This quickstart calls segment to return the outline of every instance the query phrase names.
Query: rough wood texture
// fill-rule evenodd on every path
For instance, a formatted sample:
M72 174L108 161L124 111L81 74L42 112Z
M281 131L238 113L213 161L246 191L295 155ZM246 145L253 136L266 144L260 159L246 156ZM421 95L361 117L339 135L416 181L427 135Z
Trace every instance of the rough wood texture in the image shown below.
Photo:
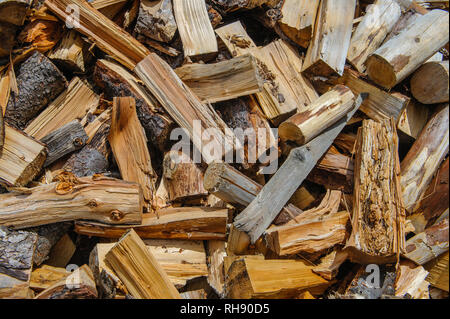
M150 0L140 0L139 11L134 31L135 35L148 37L152 39L164 42L170 42L174 36L177 30L177 26L173 11L172 2L169 0L158 0L154 1Z
M238 19L238 21L231 23L216 29L215 31L216 33L225 45L233 57L241 55L247 53L249 49L258 47L249 36L241 23Z
M354 104L355 96L350 89L342 85L338 85L323 95L296 114L279 125L279 135L282 141L291 141L303 146L321 133L321 132L337 122L351 110Z
M431 104L447 102L449 101L449 61L435 62L428 62L423 65L416 71L411 79L411 92L416 99L422 103L427 104Z
M150 155L147 146L147 140L143 129L137 117L135 100L130 97L123 97L119 98L114 98L113 105L111 125L108 139L121 174L121 176L124 180L137 183L141 186L145 204L147 211L151 210L157 175L152 168Z
M422 131L418 139L416 140L406 156L401 163L401 178L400 178L403 196L403 202L407 211L412 212L419 203L430 182L443 159L448 152L449 148L449 107L448 104L435 113Z
M64 76L48 58L36 51L26 60L21 64L16 73L18 89L18 94L11 94L5 113L5 119L8 123L17 128L23 129L31 119L33 119L44 107L61 93L67 87L67 82Z
M100 49L108 54L128 68L132 70L136 64L146 57L149 53L147 48L118 26L114 22L107 18L87 2L82 0L46 0L45 5L62 20L70 22L75 30L90 38ZM79 21L73 21L71 14L72 10L65 10L70 5L79 8Z
M140 78L169 114L182 128L186 129L193 143L201 153L205 162L209 163L215 159L216 154L210 154L206 148L202 147L201 134L206 129L216 128L211 135L211 141L207 145L212 145L214 149L223 150L223 145L233 145L232 136L223 134L226 128L225 124L210 106L202 104L192 91L183 83L169 65L156 55L153 52L137 65L135 71ZM196 130L193 126L199 126ZM199 128L202 131L198 132Z
M314 268L313 267L313 272L318 274L327 280L331 280L336 277L340 267L346 260L348 256L347 252L344 251L339 248L335 248L332 252L321 259L319 264Z
M49 287L36 296L35 299L94 299L98 297L98 295L94 279L92 272L87 265L84 265L76 269L67 277Z
M388 34L393 28L401 15L401 8L395 0L376 0L373 5L369 5L363 18L352 35L350 46L348 52L347 59L359 72L363 73L365 70L365 63L369 55L371 54L379 48Z
M270 5L268 6L273 5L274 2L278 2L275 0L214 0L210 1L212 2L218 6L218 7L226 12L233 12L239 10L249 10L261 6L265 4Z
M25 231L16 231L10 230L6 227L0 227L0 273L24 281L28 281L31 274L31 271L33 264L34 253L38 237L36 233Z
M1 0L0 3L0 57L7 57L10 53L14 46L16 41L16 37L15 36L19 26L22 26L25 20L26 16L27 10L31 2L30 0Z
M153 255L145 246L143 242L139 237L134 230L129 230L119 241L106 255L105 260L117 274L130 292L133 297L140 299L182 299L174 286L170 281L166 273L162 268Z
M47 56L56 64L66 68L75 72L80 72L84 73L89 62L91 58L91 56L88 50L88 45L77 32L73 31L69 31L65 33L58 45L57 44Z
M225 281L224 260L225 256L226 258L225 242L221 241L213 240L209 240L206 245L207 254L208 274L207 280L209 284L213 289L219 296L223 296L224 290Z
M449 251L441 255L433 261L427 263L424 267L429 271L429 275L427 276L426 281L430 283L432 286L443 290L449 292Z
M355 169L354 174L355 178L352 221L352 232L345 249L349 251L351 260L367 263L375 262L380 263L392 262L399 259L399 254L404 251L405 243L405 233L404 229L405 213L402 204L399 177L398 141L394 121L379 123L369 120L365 120L362 127L358 131L356 150Z
M173 9L180 36L183 44L184 54L185 57L203 57L217 54L218 50L218 46L212 26L208 16L205 0L173 0Z
M108 60L98 59L94 71L94 80L97 85L104 90L105 97L112 101L114 97L122 97L129 96L134 98L136 102L136 106L138 117L146 132L147 137L152 144L163 153L168 142L171 130L174 126L173 120L167 115L153 96L139 84L139 80L125 69L119 65Z
M244 257L233 262L227 272L226 287L226 296L233 299L266 298L292 298L296 296L303 290L308 290L313 294L322 294L332 282L326 280L312 272L313 266L309 266L303 260L265 260Z
M66 267L74 254L77 248L68 234L65 234L53 247L45 264L57 267Z
M57 160L66 155L83 147L87 141L88 137L81 124L77 119L52 132L41 139L41 142L47 146L48 152L47 158L43 167L48 166Z
M39 292L44 290L66 278L71 274L64 268L60 268L47 265L42 265L42 267L33 270L31 274L30 281L30 288L31 288Z
M402 134L407 136L411 140L416 140L419 136L423 129L427 123L429 117L430 111L429 107L414 100L411 100L406 107L401 113L400 117L398 118L397 129L400 134L399 135L400 139L402 139Z
M396 85L417 69L419 66L434 54L449 41L448 22L449 24L448 12L441 10L433 10L428 13L417 18L412 25L401 32L398 36L391 39L385 43L372 54L367 60L367 73L372 80L383 87L389 89Z
M413 299L428 299L428 282L425 281L426 276L427 278L428 273L422 266L418 266L411 262L406 260L402 260L398 266L394 288L395 290L395 296L403 297L407 296Z
M343 118L319 136L303 146L293 149L286 160L276 173L257 195L250 205L235 218L234 224L239 230L247 232L253 244L269 226L295 191L301 184L308 175L317 162L331 145L333 141L356 111L362 103L363 96L359 96L355 101L353 109ZM283 188L283 192L278 191Z
M47 157L47 150L45 145L31 138L20 131L13 128L8 125L5 125L5 139L2 152L0 152L0 183L9 186L24 186L33 179L40 171Z
M261 91L262 84L262 80L259 75L256 60L252 55L247 54L232 59L212 64L187 64L179 68L175 69L175 71L182 81L200 98L202 102L208 102L213 103L227 100L256 93Z
M11 226L15 228L22 228L78 219L94 220L109 224L139 224L142 219L142 192L137 184L100 176L84 178L77 178L69 173L58 175L58 182L46 184L29 189L18 189L10 193L0 195L0 225Z
M5 137L5 127L3 115L3 111L0 107L0 156L1 156L4 143Z
M182 152L173 150L165 154L163 162L163 177L168 194L168 198L171 202L195 199L202 197L206 197L208 194L203 185L203 171L193 162L191 158Z
M367 82L357 73L349 69L346 69L344 75L343 81L345 85L351 89L355 95L365 92L368 93L368 97L361 105L360 110L366 114L367 116L376 121L388 120L392 117L396 121L398 121L404 109L406 108L410 101L409 97L399 94L394 94L386 92Z
M92 236L111 238L118 238L124 234L129 228L133 228L142 239L176 239L199 240L225 240L226 236L226 225L229 212L225 209L198 207L184 207L182 208L170 208L157 211L158 217L152 216L152 214L144 214L140 225L134 226L110 226L98 223L86 222L76 222L75 227L75 231L80 234Z
M438 257L438 256L449 250L449 220L447 218L428 228L424 232L420 233L406 241L406 251L403 256L413 261L418 265L422 265Z
M74 120L83 118L87 112L93 113L99 102L99 96L92 91L80 78L76 77L71 80L67 89L62 93L41 112L35 119L30 122L24 130L24 132L37 139L41 139L45 136Z
M313 34L316 16L320 1L318 0L285 0L280 9L283 17L278 22L278 24L283 33L290 39L302 47L307 48L311 39Z
M350 43L352 29L352 25L356 4L356 0L347 0L338 2L330 0L323 0L320 5L316 20L314 35L309 46L305 59L303 67L303 72L315 75L327 76L336 74L341 75L343 74L347 53Z

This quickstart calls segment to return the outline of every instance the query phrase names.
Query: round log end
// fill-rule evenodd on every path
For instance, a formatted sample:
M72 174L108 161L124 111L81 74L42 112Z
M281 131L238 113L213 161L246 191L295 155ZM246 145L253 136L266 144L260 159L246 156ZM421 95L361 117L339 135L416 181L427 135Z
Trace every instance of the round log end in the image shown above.
M278 129L279 137L280 137L282 141L292 141L299 145L301 145L305 144L305 137L299 127L293 123L288 120L282 123L281 123Z
M207 191L211 193L215 193L218 189L220 189L221 180L220 176L222 175L225 170L225 166L224 163L220 163L218 162L216 163L214 162L210 164L205 172L204 177L204 182L203 180L204 187Z
M448 102L449 100L449 65L448 60L444 62L428 62L421 66L416 72L411 79L411 91L414 97L420 102L424 104L432 104Z
M366 63L367 71L370 78L377 84L387 89L389 89L396 85L397 81L395 71L392 65L382 57L373 53L368 59Z

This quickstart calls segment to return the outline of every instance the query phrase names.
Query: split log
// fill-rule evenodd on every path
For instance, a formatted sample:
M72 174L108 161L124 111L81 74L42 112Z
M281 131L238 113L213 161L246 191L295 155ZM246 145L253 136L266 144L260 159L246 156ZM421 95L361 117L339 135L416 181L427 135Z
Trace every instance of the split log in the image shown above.
M2 152L0 152L0 184L11 186L24 186L34 179L41 169L47 157L47 150L45 145L31 138L20 131L13 128L8 125L5 125L5 139Z
M276 252L279 256L291 255L303 252L310 253L316 253L332 247L338 244L344 244L346 237L346 226L350 216L348 212L343 211L325 217L321 220L307 223L286 225L269 228L266 232L265 239L270 249Z
M388 120L392 117L397 123L403 111L406 108L410 101L409 97L399 94L395 94L386 92L370 84L362 78L355 72L349 69L346 69L344 75L344 84L352 90L355 95L365 92L368 93L368 96L359 109L373 120L377 121Z
M129 228L133 228L141 238L148 239L174 239L197 240L225 240L226 236L226 225L228 217L228 211L225 209L207 208L201 207L197 208L193 207L184 207L182 208L169 208L157 211L158 217L152 216L152 214L143 214L141 225L133 226L110 226L98 223L86 222L76 222L75 227L76 232L83 235L110 238L118 238L124 234Z
M368 6L365 15L357 27L352 36L350 46L348 52L347 59L355 69L362 73L365 71L365 63L369 55L370 55L380 47L388 34L393 28L401 15L401 8L395 0L383 0L379 1L375 1L374 4Z
M163 177L168 193L168 198L170 202L188 200L201 198L202 197L206 197L208 194L203 185L203 172L192 160L192 159L181 151L172 150L165 154L163 162Z
M21 64L16 74L17 76L18 94L11 94L5 113L5 118L6 122L17 128L24 129L27 123L31 120L51 101L59 95L67 86L67 82L64 76L48 58L36 51L26 60ZM45 86L45 90L41 89Z
M98 295L93 275L91 271L87 265L83 265L82 267L76 269L67 277L49 287L36 296L35 299L96 299Z
M170 42L174 36L177 29L177 24L174 16L172 4L171 0L159 0L155 1L151 0L140 0L139 11L135 27L133 31L135 35L148 37L155 40L165 42Z
M429 107L416 101L413 98L403 110L398 118L397 129L399 133L400 141L405 135L409 141L413 141L417 139L427 123L429 117L430 109Z
M73 242L68 234L66 234L53 246L46 264L51 266L58 267L66 267L73 256L77 248Z
M42 267L33 270L31 274L30 281L30 288L36 291L40 292L65 279L71 274L64 268L60 268L47 265L42 265Z
M394 287L395 291L395 296L403 297L407 296L408 298L417 299L429 299L428 293L428 289L429 283L425 281L426 276L427 278L428 273L422 266L418 266L411 262L406 260L402 260L399 265L398 268Z
M324 257L320 260L320 264L313 268L313 272L321 276L327 280L331 280L336 277L340 266L345 262L348 256L347 252L344 251L339 248L336 248L329 254Z
M134 230L130 229L119 241L105 256L106 261L116 273L130 292L133 297L141 299L143 298L152 299L182 299L175 287L170 281L166 273L161 266L156 260L152 253L149 252L144 243L139 237Z
M84 146L88 138L82 126L78 120L75 120L52 132L41 139L42 143L46 144L48 151L47 159L44 164L44 167L48 166L54 162L62 157L79 149Z
M403 202L407 211L412 212L419 203L422 197L439 166L449 149L449 104L437 111L429 121L401 163L401 178L400 178L403 196Z
M222 150L225 145L233 145L233 136L223 134L226 128L225 124L211 107L203 104L199 100L195 95L179 78L169 65L156 55L153 52L137 65L135 71L140 78L169 114L182 128L186 129L194 145L201 153L205 162L209 163L221 155L219 154L210 154L210 150L202 146L202 142L201 138L204 130L208 129L210 133L210 142L207 144L214 150Z
M172 128L174 127L174 122L163 110L156 99L151 95L139 84L139 80L125 69L117 64L106 60L98 59L94 71L94 82L104 91L105 97L111 100L115 97L122 97L129 96L135 98L138 117L146 132L147 137L156 148L163 152L166 148Z
M405 244L405 233L404 229L405 213L402 204L399 177L398 140L393 120L380 123L369 120L365 120L362 127L358 131L355 164L355 181L353 197L352 231L345 248L349 253L351 261L358 261L364 264L369 263L385 263L394 262L404 250Z
M431 104L447 102L449 101L449 60L441 62L428 62L423 65L416 71L411 79L411 92L416 99L422 103L427 104Z
M302 47L307 48L311 39L313 34L316 16L320 1L318 0L307 1L285 0L280 9L283 17L277 22L284 35Z
M152 209L152 203L155 190L155 185L157 176L153 169L149 152L147 146L147 142L144 131L137 117L135 100L130 97L122 97L120 98L114 98L113 103L111 126L108 138L110 144L121 174L121 176L124 180L137 183L141 186L144 199L144 206L148 212Z
M215 240L211 240L206 242L208 273L207 282L219 296L223 296L224 290L225 281L224 258L226 257L225 242Z
M75 30L88 37L103 51L128 68L132 70L138 62L145 58L149 53L147 48L118 26L114 22L107 18L87 2L82 0L46 0L45 5L57 16L63 21L69 22ZM65 11L68 6L72 6L72 8L77 8L79 13L79 19L75 20L72 16L74 9Z
M184 83L199 97L202 102L208 102L213 103L233 99L242 96L253 94L261 91L262 81L258 73L257 64L255 58L248 54L246 54L235 58L217 63L211 64L187 64L175 70L177 74Z
M275 0L212 0L210 1L219 7L219 8L225 12L230 13L239 10L249 10L261 6L265 4L270 6L271 5L275 5L273 4L279 1Z
M207 58L213 55L216 55L218 51L218 44L210 21L208 15L205 0L173 0L173 8L177 26L183 44L184 54L185 57L200 58L198 59Z
M426 190L420 203L416 209L414 214L409 217L413 222L416 234L423 231L427 227L431 226L442 214L449 210L449 159L447 158L441 165L437 173L433 179L429 184L427 190Z
M226 288L226 296L233 299L266 298L292 298L298 295L301 291L306 290L310 291L314 295L321 295L333 282L324 279L318 275L314 274L312 270L313 266L306 265L305 261L299 260L263 260L252 258L242 258L233 262L227 273Z
M258 47L249 36L241 23L238 19L238 21L231 23L216 29L215 31L233 57L239 56L248 52L248 49L254 48Z
M449 292L449 251L441 255L437 258L435 260L431 261L425 265L425 269L429 271L429 275L427 276L426 281L430 283L432 286L443 290Z
M448 218L426 229L422 232L411 238L406 241L406 251L403 256L419 265L423 265L428 262L438 257L449 249L449 221Z
M396 37L391 39L375 51L366 61L367 71L370 78L379 85L385 88L389 89L396 85L412 73L424 62L448 42L449 38L448 25L448 12L441 10L433 10L428 13L417 18L412 26L404 30Z
M59 44L52 49L48 56L54 63L62 67L62 68L66 68L75 72L79 72L83 73L87 71L86 70L87 65L90 61L92 56L88 50L88 45L77 32L73 31L68 31L63 37Z
M6 227L0 227L0 274L4 274L19 280L22 281L28 282L30 278L36 244L38 236L35 233L26 231L16 231L10 230Z
M304 145L320 134L324 130L334 124L347 114L352 108L354 104L355 96L349 88L341 85L338 85L330 91L320 97L298 113L291 117L279 125L279 135L282 141L291 141L300 145Z
M112 111L110 107L108 109L104 111L93 120L91 120L92 114L91 113L87 113L85 117L81 120L81 123L86 123L84 128L87 135L88 135L88 139L87 143L90 143L97 132L102 128L104 124L110 122L111 120L111 115ZM91 121L89 122L90 119Z
M337 3L336 1L324 0L320 4L318 13L316 19L316 25L313 36L306 55L303 67L303 72L314 75L328 76L337 74L342 76L350 43L352 30L352 25L356 4L356 0L347 0Z
M356 111L362 103L364 96L359 96L356 100L353 108L349 113L319 136L303 146L293 149L286 160L276 173L258 194L252 202L235 219L234 224L239 230L247 232L253 244L259 238L272 222L295 191L299 187L309 174L317 162L331 145L333 141ZM283 188L283 192L278 191Z
M43 185L28 189L18 189L10 193L0 195L1 200L0 207L0 225L10 226L16 228L22 228L78 219L94 220L109 224L136 224L142 221L142 192L138 185L120 180L98 176L86 178L77 178L69 173L58 175L58 182Z
M58 43L61 38L62 34L62 26L56 19L52 20L48 19L32 18L30 22L24 27L17 37L20 43L23 45L29 46L33 48L42 53L44 53L50 50Z
M83 118L87 112L93 113L97 107L99 102L99 96L95 93L76 76L69 84L67 89L57 97L54 101L50 103L46 109L38 115L35 119L30 122L24 130L24 132L37 139L41 139L45 136L67 124L74 120Z
M16 40L16 33L21 25L22 26L25 20L26 16L27 10L31 2L30 0L1 0L0 3L0 57L8 57L15 44Z
M94 1L90 2L92 6L104 15L110 19L113 20L116 15L120 12L127 3L127 0L92 0Z

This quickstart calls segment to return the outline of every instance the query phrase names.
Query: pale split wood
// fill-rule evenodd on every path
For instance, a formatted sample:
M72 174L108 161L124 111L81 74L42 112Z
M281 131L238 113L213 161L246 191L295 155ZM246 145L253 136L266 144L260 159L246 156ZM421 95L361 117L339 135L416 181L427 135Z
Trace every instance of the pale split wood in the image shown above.
M424 268L429 271L429 275L427 276L426 281L430 283L432 286L443 290L449 292L449 252L447 251L434 260L426 264Z
M403 297L406 295L413 299L429 299L428 293L428 289L429 283L425 279L429 273L421 266L416 265L408 260L402 260L399 265L397 270L397 274L394 287L395 291L395 296Z
M238 21L231 23L216 29L215 30L216 33L225 45L229 51L234 57L239 56L248 52L248 49L254 48L258 47L249 36L241 23L238 19Z

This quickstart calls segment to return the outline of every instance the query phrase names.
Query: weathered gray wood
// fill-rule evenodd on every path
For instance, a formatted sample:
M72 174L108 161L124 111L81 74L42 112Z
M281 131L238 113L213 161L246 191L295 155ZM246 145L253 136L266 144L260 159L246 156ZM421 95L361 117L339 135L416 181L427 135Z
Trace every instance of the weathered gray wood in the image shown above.
M42 138L41 141L47 145L48 153L46 161L43 166L46 167L65 155L77 150L84 146L88 139L88 137L82 125L78 120L75 120L54 131Z
M253 244L264 232L269 226L296 190L306 178L318 161L331 145L334 140L344 127L348 121L358 109L366 95L360 94L356 100L353 109L346 116L323 133L308 143L300 147L293 149L284 163L270 180L263 188L249 206L235 218L234 224L239 230L247 232Z

